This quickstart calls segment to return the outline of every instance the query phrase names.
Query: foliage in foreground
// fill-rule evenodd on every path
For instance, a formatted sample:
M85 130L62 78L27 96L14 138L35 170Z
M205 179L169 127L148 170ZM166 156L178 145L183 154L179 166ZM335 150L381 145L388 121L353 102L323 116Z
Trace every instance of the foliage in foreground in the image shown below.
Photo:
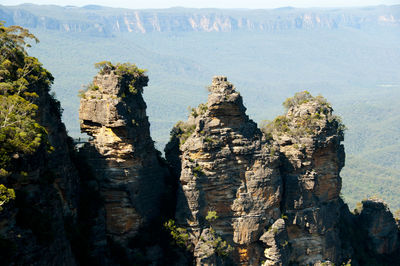
M4 176L8 175L8 167L12 157L18 158L20 154L31 154L36 150L46 137L47 134L45 129L37 123L36 119L38 106L36 105L37 99L42 92L47 92L53 81L53 77L41 64L36 58L27 55L25 48L30 46L26 39L30 39L38 42L38 39L27 30L18 26L5 27L0 21L0 175Z

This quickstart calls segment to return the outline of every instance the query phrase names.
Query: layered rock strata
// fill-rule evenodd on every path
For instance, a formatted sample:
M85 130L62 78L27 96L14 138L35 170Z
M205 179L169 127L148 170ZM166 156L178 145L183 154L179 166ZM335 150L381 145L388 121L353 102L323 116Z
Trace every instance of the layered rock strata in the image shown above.
M282 158L281 172L284 185L284 191L281 206L285 216L290 248L289 261L303 265L316 263L320 261L332 261L336 263L341 260L341 247L338 226L342 202L339 196L341 185L340 171L344 165L344 148L340 143L343 139L343 133L342 126L338 117L332 115L332 107L321 97L312 97L308 92L302 92L287 100L286 105L288 109L287 114L277 118L272 122L270 132L275 142L278 143Z
M365 203L365 209L358 217L350 213L340 197L341 183L340 172L344 165L345 154L342 143L344 127L339 118L332 114L333 109L322 96L313 97L307 92L298 93L284 103L287 113L266 124L261 130L246 116L241 96L225 77L218 76L213 79L207 103L192 109L187 122L178 122L171 132L171 140L165 150L167 159L175 169L179 179L179 185L176 218L178 224L190 237L187 246L192 252L198 265L306 265L339 264L354 258L354 263L365 261L357 253L368 246L372 255L368 257L373 259L381 254L390 254L390 258L376 260L383 263L393 261L398 245L398 229L391 213L385 208L375 208L373 203ZM365 239L372 242L367 246ZM229 243L233 249L226 248Z
M94 78L93 83L83 95L79 112L82 132L87 133L91 138L84 151L88 159L89 164L94 171L95 178L99 192L104 202L99 212L96 228L104 236L97 239L98 253L103 249L98 246L106 245L106 238L124 249L128 250L129 241L138 234L139 229L143 226L148 224L160 215L161 196L164 191L164 181L165 169L160 166L157 153L150 135L148 119L146 115L146 105L142 97L143 87L147 85L148 79L139 69L131 65L105 65L98 75ZM100 227L102 223L106 230Z
M210 88L210 93L207 104L200 105L197 109L193 109L188 121L179 123L174 129L172 138L175 145L180 145L179 149L181 156L180 190L179 190L176 216L179 223L189 229L194 247L194 253L198 265L210 263L210 255L206 252L207 248L203 240L206 238L210 227L224 240L231 244L234 249L230 257L236 263L246 265L254 265L258 264L263 253L263 248L258 241L267 226L273 221L280 217L279 203L281 199L281 189L282 185L278 167L278 157L272 153L272 146L266 146L266 141L255 123L246 116L241 96L225 77L215 77ZM170 144L166 152L167 158L173 161L171 153L174 149ZM205 217L212 212L216 212L218 218L212 221Z

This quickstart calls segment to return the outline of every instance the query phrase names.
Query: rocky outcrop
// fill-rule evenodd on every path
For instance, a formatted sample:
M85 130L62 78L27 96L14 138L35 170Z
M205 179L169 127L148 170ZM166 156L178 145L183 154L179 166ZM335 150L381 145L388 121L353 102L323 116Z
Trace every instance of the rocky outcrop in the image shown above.
M399 227L385 203L375 199L364 200L360 208L351 213L340 197L341 183L340 172L344 164L345 155L342 143L344 126L323 97L313 97L307 92L298 93L285 101L286 113L260 129L247 115L240 95L226 77L218 76L213 78L207 103L192 109L187 122L180 122L173 128L170 142L165 150L170 169L155 148L150 135L145 103L142 96L143 88L149 82L147 76L134 65L103 62L98 64L100 71L82 95L80 112L81 130L91 138L78 152L74 150L61 119L61 106L48 92L52 76L44 70L47 78L42 87L33 89L40 96L33 100L38 105L37 120L47 131L48 138L32 154L14 153L7 170L2 171L1 182L16 191L16 197L0 203L0 257L4 265L125 265L129 264L150 265L189 265L192 254L196 265L335 265L350 262L355 265L396 265L400 259ZM191 255L186 254L170 243L171 235L178 245L184 245ZM176 221L164 222L173 211ZM164 231L161 223L171 231ZM170 170L177 180L171 178Z
M265 243L267 247L264 253L266 260L263 266L276 265L287 265L289 262L289 248L288 237L285 220L281 218L276 220L274 224L268 229L268 231L261 236L260 240Z
M392 214L389 210L387 205L382 200L376 199L370 199L362 201L362 209L358 219L361 226L364 231L367 232L368 238L367 246L370 250L376 254L384 255L391 254L398 250L399 246L399 232L397 224Z
M249 265L258 265L264 259L266 265L276 265L289 263L308 264L328 261L341 262L341 248L338 226L342 202L339 197L341 186L340 170L344 165L344 149L340 143L343 139L343 129L339 119L332 114L332 109L322 97L313 97L307 92L300 93L286 101L287 114L279 117L265 127L263 134L247 116L240 96L225 77L214 77L207 104L192 110L187 123L178 123L174 129L172 138L177 146L180 139L181 168L180 179L181 186L177 207L178 211L176 215L179 222L191 230L195 248L208 224L205 218L209 211L216 211L219 217L211 224L221 236L235 247L235 251L231 257L236 264ZM167 158L178 165L170 153L173 149L171 143L166 151ZM201 258L197 257L197 263L202 264ZM259 244L260 236L265 246ZM278 220L282 216L285 220Z
M160 166L159 157L150 136L148 119L146 115L146 105L142 97L143 87L147 85L148 79L137 66L126 64L114 66L107 62L101 69L86 92L82 95L80 111L81 131L91 136L89 143L81 152L86 154L89 164L94 171L95 181L98 191L104 202L99 211L97 223L93 229L103 236L98 238L95 244L98 253L105 249L105 245L110 245L110 241L127 253L128 260L132 260L129 249L129 243L136 236L141 228L159 217L162 201L161 197L165 188L164 178L166 169Z
M337 262L341 260L341 247L338 228L340 207L342 203L339 197L341 185L340 171L344 165L344 148L340 143L343 139L342 127L339 119L332 114L332 109L322 97L313 97L307 92L297 93L293 98L289 98L285 104L288 109L287 114L274 120L270 126L273 139L278 143L282 156L282 165L281 170L284 187L284 193L281 207L287 219L287 229L291 248L290 261L294 263L309 264L327 260Z
M398 244L398 230L394 220L387 208L377 208L368 203L359 218L350 213L340 197L341 183L340 171L344 165L345 154L342 143L344 127L339 117L332 114L333 109L322 96L313 97L307 91L298 93L284 103L288 112L264 126L261 131L246 115L241 96L224 76L213 78L207 103L192 109L187 122L180 122L172 129L170 142L166 147L166 158L174 168L180 167L178 196L176 218L178 224L189 234L190 248L194 254L197 265L289 265L331 265L346 262L353 257L355 263L369 262L359 258L357 254L366 245L363 237L367 231L372 243L372 250L377 254L390 253L392 257ZM385 263L394 259L386 260L378 259L377 262ZM358 229L358 223L364 224ZM228 243L232 249L226 247Z
M180 145L181 159L180 190L179 190L176 216L179 223L190 229L198 265L203 264L204 257L200 256L202 248L204 236L210 225L215 229L216 233L233 246L234 250L231 256L237 264L245 264L257 265L263 253L263 249L258 241L267 226L273 221L280 217L279 203L281 198L281 182L278 166L278 156L272 154L271 148L265 146L266 142L256 124L246 116L241 96L225 77L215 77L210 88L210 93L207 104L201 105L192 111L188 122L178 124L173 131L173 138L180 138L180 143L175 141L176 145ZM216 212L218 218L210 222L206 218L210 212ZM167 158L171 158L169 151L173 149L166 149Z

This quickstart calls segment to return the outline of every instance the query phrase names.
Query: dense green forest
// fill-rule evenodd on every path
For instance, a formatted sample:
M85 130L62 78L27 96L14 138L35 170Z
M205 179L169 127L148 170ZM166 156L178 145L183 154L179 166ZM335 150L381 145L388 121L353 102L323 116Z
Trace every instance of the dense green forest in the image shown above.
M257 122L272 119L283 112L282 101L297 91L309 90L313 95L321 94L331 102L336 114L340 115L347 128L345 134L346 164L342 172L344 198L353 207L357 201L376 195L386 200L393 211L400 208L400 197L398 192L400 188L400 105L400 30L399 26L383 27L366 28L342 27L331 29L289 29L281 31L265 32L238 31L234 32L190 32L180 31L141 33L115 32L106 36L96 35L91 32L64 32L33 27L29 29L42 41L28 50L31 54L38 57L55 77L53 88L64 109L64 120L71 136L80 135L78 116L79 99L77 95L82 86L89 83L96 72L93 63L105 60L116 62L132 62L148 71L150 82L143 93L147 103L152 135L161 151L169 138L169 131L176 122L186 118L188 106L196 106L207 98L207 88L213 75L226 75L243 96L248 115Z

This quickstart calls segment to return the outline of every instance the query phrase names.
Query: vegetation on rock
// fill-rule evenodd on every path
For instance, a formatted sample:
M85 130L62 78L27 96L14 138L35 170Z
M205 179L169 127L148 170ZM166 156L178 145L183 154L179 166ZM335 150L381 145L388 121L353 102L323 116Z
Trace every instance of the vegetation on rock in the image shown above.
M98 74L103 75L109 75L111 72L118 76L118 79L121 84L121 87L127 89L122 90L119 96L123 98L128 94L136 95L138 92L142 93L143 86L147 86L148 78L145 74L147 70L138 68L135 64L127 63L119 63L113 64L108 61L102 61L95 64L95 68L99 70ZM91 91L99 91L99 85L92 82L87 85L81 90L79 90L78 96L81 98L86 98L86 92ZM91 95L91 99L95 96Z
M184 123L186 122L180 121L173 127L173 128L171 131L171 137L177 137L179 140L180 145L183 145L186 141L193 133L196 127L194 124Z
M223 240L221 236L218 235L214 228L210 225L208 229L209 229L209 233L208 238L205 242L204 244L207 246L211 246L214 251L218 256L222 256L223 257L227 256L233 251L233 247L226 242L228 241ZM207 215L205 218L209 223L213 222L219 218L216 211L208 211Z
M188 232L186 228L176 226L175 221L171 219L164 223L164 227L170 234L174 241L174 242L177 246L186 248L188 250L192 249L192 245L190 241Z
M3 205L8 203L10 200L14 200L15 198L15 194L14 189L10 189L6 187L2 184L0 184L0 211L2 211L3 207Z
M46 138L47 132L36 120L38 108L36 104L38 96L44 91L48 92L50 84L53 82L53 77L42 65L36 58L27 55L25 48L30 46L26 39L30 39L38 42L38 39L27 30L18 26L5 27L3 23L0 23L0 172L2 176L8 175L8 167L12 157L16 158L21 154L32 154Z
M264 121L262 124L262 130L268 139L272 138L274 135L278 136L287 135L296 139L317 134L328 125L334 125L334 128L337 128L337 134L343 136L344 130L346 129L339 116L332 114L333 110L331 106L324 97L319 95L315 97L311 95L308 91L303 91L295 94L293 97L287 98L283 104L288 114L279 116L272 121Z
M133 94L138 94L138 88L142 88L142 87L147 85L148 78L145 74L147 70L138 68L135 64L127 63L121 63L113 64L108 61L101 61L103 62L96 63L95 66L99 71L101 75L108 74L112 71L114 71L116 75L120 76L120 80L129 88L129 92Z

